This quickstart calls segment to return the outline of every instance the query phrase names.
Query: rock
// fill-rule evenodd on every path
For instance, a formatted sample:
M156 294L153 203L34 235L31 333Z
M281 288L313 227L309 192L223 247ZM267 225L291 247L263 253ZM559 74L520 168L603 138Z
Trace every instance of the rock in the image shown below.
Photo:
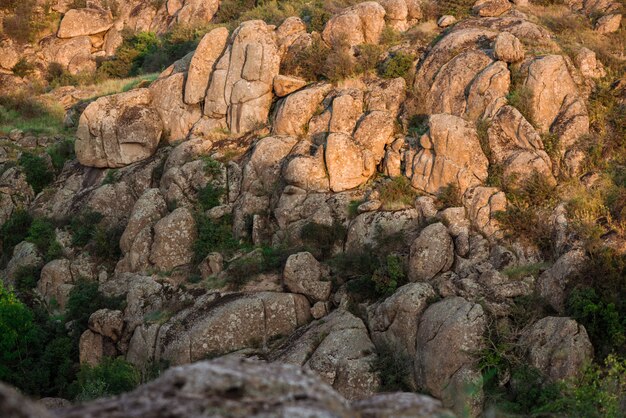
M456 185L463 194L468 187L479 185L487 178L488 159L483 154L477 134L473 125L456 116L440 114L429 116L429 132L420 138L421 149L415 156L412 163L412 175L411 182L414 187L434 195L450 184Z
M498 238L501 234L498 222L494 215L499 212L507 210L507 200L505 194L497 188L493 187L481 187L483 186L470 189L463 195L463 202L472 225L488 238Z
M197 234L195 221L193 215L189 209L183 208L177 208L171 213L157 222L154 227L154 241L150 253L150 260L159 270L166 271L170 270L175 267L190 263L193 257L193 245L196 239Z
M342 133L331 133L327 139L325 152L325 156L331 191L338 192L354 188L366 182L375 172L376 168L374 156L368 152L364 152L349 135Z
M347 8L332 17L326 24L322 33L322 37L325 42L332 46L352 47L358 45L366 43L371 44L378 44L385 24L385 9L379 4L372 1L367 1Z
M57 413L65 418L93 417L98 418L117 416L149 416L155 418L177 418L226 414L232 418L257 417L330 417L347 418L353 416L348 402L312 372L290 364L268 364L257 361L231 358L206 361L169 369L154 381L120 397L105 399L73 406Z
M370 398L353 402L352 407L358 415L363 418L412 418L416 417L423 418L453 418L454 414L443 407L440 401L429 396L421 394L409 393L386 393L374 395Z
M330 302L323 302L319 301L314 304L311 309L311 314L314 319L320 319L330 313Z
M56 62L69 71L69 68L72 63L77 63L84 62L91 59L91 42L89 36L78 36L70 39L48 38L41 41L42 53L47 62ZM74 64L73 69L75 74L76 66Z
M66 259L59 259L53 260L48 263L42 268L39 280L37 283L37 291L49 305L57 304L59 310L63 312L69 299L70 290L74 287L74 279L70 267L70 261Z
M474 5L472 9L473 12L482 17L492 17L499 16L507 11L512 7L510 2L507 0L478 0Z
M113 21L110 12L98 9L82 8L84 9L73 9L68 11L62 18L57 35L60 38L71 38L88 35L98 34L109 30L113 25Z
M42 405L49 410L54 410L63 408L71 406L73 404L69 400L61 398L44 397L44 398L39 399L38 403Z
M9 386L0 382L0 416L14 418L53 418L53 416L43 405L26 398L16 390Z
M441 28L446 28L456 23L456 21L457 21L455 17L451 15L442 15L437 21L437 25Z
M116 355L116 350L113 344L100 334L95 333L90 330L85 330L81 336L79 342L79 358L80 364L86 364L90 366L95 366L101 363L105 357L112 357Z
M518 110L511 106L503 106L495 115L487 132L493 162L500 165L503 169L503 178L513 180L520 185L536 173L543 176L549 182L554 184L555 180L552 174L552 162L543 148L543 143L540 136L533 127L522 115Z
M580 71L585 77L596 78L601 78L605 76L606 72L601 62L597 60L595 52L583 46L578 52L575 57L575 62Z
M316 147L311 144L311 151L314 155L297 155L287 161L282 173L284 179L288 184L310 191L324 192L329 190L329 180L327 175L324 157L324 146Z
M391 296L380 303L367 308L367 318L372 340L378 347L383 346L391 347L394 351L402 350L413 359L415 355L416 342L419 319L431 300L435 298L435 293L432 287L426 283L410 283L401 287Z
M156 344L156 359L166 360L175 365L198 361L209 355L221 355L245 348L262 346L274 338L291 334L299 327L310 321L310 306L306 298L302 295L283 293L259 292L250 294L210 295L196 299L195 305L178 313L160 328Z
M219 27L205 34L195 51L190 64L184 91L184 102L187 104L197 104L204 100L209 83L212 71L215 64L223 52L227 42L229 34L228 29L223 27Z
M223 257L220 253L216 252L212 252L207 255L203 260L198 267L201 273L202 278L205 280L211 277L218 275L223 269Z
M182 72L178 72L168 77L159 78L152 83L149 88L152 95L152 106L158 113L163 123L163 132L165 132L165 136L170 142L185 139L196 122L200 119L202 114L200 105L195 104L191 105L185 104L183 89L184 91L186 73ZM195 92L196 96L201 92Z
M117 50L123 43L123 38L120 32L114 28L111 28L106 34L104 38L104 42L103 49L105 52L105 56L109 57L114 56Z
M154 154L160 140L163 127L159 114L150 107L152 96L148 89L137 89L124 93L102 97L88 105L80 118L76 136L75 149L78 160L83 165L95 167L121 167L147 158Z
M524 58L524 49L519 39L510 33L506 32L499 33L494 42L494 53L497 59L501 60L508 63L521 62Z
M496 61L477 74L469 89L466 101L465 116L472 120L487 119L491 119L502 106L506 104L506 96L508 93L510 85L510 73L505 62L501 61Z
M288 95L300 89L306 85L307 81L297 77L281 75L274 76L273 84L273 88L275 93L278 97L283 97Z
M379 384L377 375L372 370L370 364L376 357L374 346L368 336L367 329L361 320L348 312L338 309L321 320L312 323L278 349L270 358L274 362L303 365L306 369L314 370L323 380L348 399L361 399L371 395L375 392Z
M176 22L183 25L196 26L206 25L211 20L218 10L220 2L219 0L185 0L183 6L176 12Z
M606 34L616 32L619 30L621 24L622 16L621 14L607 14L598 19L595 26L594 30L601 34Z
M476 359L471 353L481 349L483 345L483 335L486 325L486 317L481 306L459 297L451 297L429 306L422 315L418 330L415 363L416 381L419 388L442 400L443 406L451 408L460 415L464 409L472 416L477 416L482 408L482 392L479 388L477 393L468 393L467 384L475 388L480 387L481 376L477 368Z
M423 229L419 236L413 242L410 249L409 268L409 280L413 282L420 281L427 281L431 279L440 272L444 272L450 269L454 260L454 245L452 239L448 233L446 227L441 223L436 223L430 225Z
M314 257L310 252L302 252L289 256L284 267L283 277L284 283L290 292L303 294L314 301L325 301L329 298L332 287L332 283L328 280L329 272Z
M279 72L280 60L273 27L260 20L255 20L242 23L232 34L230 44L225 53L215 66L205 100L204 114L210 118L219 121L225 121L230 131L236 134L243 134L251 131L266 123L272 100L273 79Z
M35 245L35 244L26 241L22 241L13 248L12 256L8 263L4 271L4 275L11 285L20 269L29 267L38 268L43 266L44 262L42 256Z
M7 70L12 70L19 60L20 59L20 55L16 47L11 40L7 39L0 42L0 68Z
M388 211L367 212L359 215L350 223L344 247L344 252L360 252L377 247L381 239L392 239L397 243L402 242L408 247L418 235L420 228L420 213L415 209L411 208L392 212Z
M585 251L580 249L575 249L563 255L556 261L552 267L542 273L539 277L536 284L538 294L548 302L552 308L558 312L563 313L565 308L565 292L570 282L580 274L588 261Z
M327 83L321 83L306 88L289 95L279 103L277 111L275 115L272 129L274 134L279 135L304 135L308 124L325 96L332 90L332 85Z
M519 341L520 349L530 365L536 368L553 381L558 381L577 377L592 360L593 348L584 327L571 318L561 317L547 317L540 320L523 331Z
M118 310L100 309L91 314L88 325L90 330L96 333L108 338L113 341L118 341L121 335L124 324L122 312Z

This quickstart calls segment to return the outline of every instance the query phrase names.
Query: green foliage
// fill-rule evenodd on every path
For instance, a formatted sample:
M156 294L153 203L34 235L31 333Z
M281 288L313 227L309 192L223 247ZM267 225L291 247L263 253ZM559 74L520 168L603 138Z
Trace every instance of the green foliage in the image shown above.
M450 183L441 189L437 195L437 199L440 205L445 208L452 207L459 207L463 206L461 193L459 188L456 183Z
M25 239L28 234L29 229L33 220L31 215L26 211L22 209L18 209L13 212L10 217L0 228L0 241L2 244L2 253L4 258L10 257L15 246L16 245Z
M35 70L35 66L29 62L23 57L13 66L12 70L15 75L21 77L26 77L32 74Z
M122 78L137 74L142 67L146 58L151 52L159 47L159 40L155 33L149 32L141 32L131 36L125 37L122 45L118 48L114 59L102 63L98 70L99 72L108 76Z
M53 167L58 171L62 170L66 161L71 160L75 158L74 145L74 141L71 139L63 139L47 149L46 151L50 157L52 162Z
M7 133L14 129L19 129L26 132L36 133L57 134L66 132L63 124L64 108L59 104L53 104L45 105L34 97L36 93L25 91L9 95L4 95L0 94L0 133Z
M115 262L121 257L121 250L119 244L122 235L124 231L124 227L121 225L116 225L111 227L107 227L104 225L97 225L93 238L93 249L91 249L90 253L105 260L109 260Z
M211 219L202 213L197 213L195 217L197 230L198 234L193 246L194 254L194 262L198 263L204 259L209 253L217 251L222 252L229 252L235 249L239 246L239 242L233 237L232 230L232 217L228 215L216 220Z
M429 128L428 123L428 115L422 114L413 115L409 121L409 125L408 130L409 134L417 138L421 137L421 136L427 132Z
M330 50L322 40L320 36L314 36L311 44L297 53L294 60L286 60L282 62L282 72L288 74L299 76L309 81L315 81L325 76L325 64L329 54Z
M26 240L34 244L44 256L47 262L60 257L62 252L62 249L60 245L56 240L55 226L53 222L46 218L35 218L33 221L29 229Z
M395 30L394 28L386 24L381 34L380 43L386 46L393 46L399 44L402 40L402 36L399 31Z
M303 226L300 236L306 247L318 258L326 258L330 256L337 243L343 242L347 233L346 229L339 221L334 221L332 225L326 225L313 222L310 222Z
M77 380L76 385L78 389L76 400L81 401L87 401L103 397L116 395L133 390L141 382L141 374L134 366L121 357L116 358L105 358L102 363L96 366L82 365L80 370L77 375Z
M531 276L537 279L539 274L550 266L548 263L532 263L528 264L505 268L502 272L504 274L511 280L520 280L526 277Z
M553 162L558 162L560 153L560 139L558 135L553 133L547 133L540 135L544 146L544 149Z
M53 62L48 65L45 75L45 80L49 83L50 87L55 88L61 86L74 86L78 85L78 79L68 71L66 70L64 66L55 62Z
M76 283L70 292L66 308L65 322L72 322L72 334L76 342L83 331L87 329L89 318L93 312L103 308L114 309L118 309L122 307L123 300L119 298L106 297L100 292L98 283L80 279Z
M23 168L27 181L37 195L40 192L54 180L54 173L49 170L48 169L46 162L43 158L30 153L24 152L18 160L20 166Z
M377 69L380 58L384 50L380 45L367 44L363 44L358 46L358 54L356 58L357 66L356 73L366 73L375 71Z
M382 183L378 189L383 211L384 210L394 210L403 209L414 204L415 199L419 193L411 186L410 181L404 176L399 176Z
M83 247L91 241L95 234L96 228L99 223L103 219L103 215L97 212L90 210L86 210L73 217L72 218L69 225L69 229L72 234L72 245L74 246Z
M531 117L531 105L530 105L532 96L530 89L524 86L520 85L514 85L507 96L508 104L516 108L524 117L528 121L532 123L533 119Z
M36 287L40 274L40 268L33 266L20 266L14 274L15 290L17 296L28 304L32 298L32 290Z
M380 76L384 78L394 78L401 77L406 78L411 70L413 66L414 56L412 55L401 52L397 52L390 58L384 62L380 70Z
M394 254L382 255L380 251L370 249L360 252L344 253L334 258L330 262L337 276L343 280L347 281L347 291L355 298L361 300L375 300L389 296L394 293L396 289L406 282L406 275L401 257Z
M0 279L0 379L19 388L27 394L39 396L64 396L69 383L73 378L72 362L75 357L70 339L66 335L62 324L51 320L45 314L33 312L25 305L10 291L5 289Z
M380 385L378 389L381 392L412 392L413 390L411 379L412 360L402 347L396 346L389 344L382 344L377 347L377 356L372 365L372 370L377 373L380 380Z
M217 186L210 182L198 191L198 204L201 210L208 210L215 207L220 205L222 197L225 191L223 187Z

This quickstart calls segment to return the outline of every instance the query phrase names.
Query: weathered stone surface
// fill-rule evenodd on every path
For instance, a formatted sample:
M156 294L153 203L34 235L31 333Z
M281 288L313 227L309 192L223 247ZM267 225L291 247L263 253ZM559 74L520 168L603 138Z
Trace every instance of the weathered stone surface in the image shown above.
M157 341L157 358L169 361L175 365L197 361L209 355L219 355L250 347L257 347L278 336L288 335L310 320L310 306L306 298L302 295L283 293L260 292L248 294L233 294L220 297L211 295L197 299L195 305L178 313L161 327Z
M332 284L328 279L328 273L327 269L317 261L311 253L307 252L301 252L290 256L287 260L284 268L283 275L284 284L288 288L290 292L303 294L314 301L323 301L328 300L332 288Z
M316 147L309 143L306 144L310 146L310 155L297 155L290 159L288 161L284 167L282 173L283 177L288 184L310 191L328 191L329 187L329 182L324 159L324 146Z
M163 126L158 112L151 108L152 95L148 89L137 89L124 93L100 98L88 105L80 118L75 146L77 158L81 164L96 167L121 167L150 157L156 150L163 130Z
M450 26L454 24L457 20L454 16L450 15L442 15L437 21L437 25L441 28L445 28Z
M569 252L561 256L554 264L554 265L540 275L537 281L537 290L540 296L546 300L557 312L563 312L565 308L565 292L571 280L575 279L581 272L588 260L584 250L578 249Z
M92 366L96 366L106 357L112 357L116 355L116 351L114 345L103 336L88 329L89 330L84 331L79 340L79 358L80 364L86 364Z
M501 211L505 211L507 206L507 200L505 194L497 188L493 187L481 187L483 186L470 189L464 194L463 199L464 205L467 211L468 217L474 226L488 238L494 237L497 238L501 235L498 222L494 215Z
M508 93L510 85L510 73L505 62L501 61L497 61L488 66L477 75L470 87L467 96L467 103L465 111L465 116L473 120L492 118L501 107L506 104L506 96Z
M211 21L211 20L219 8L220 0L185 0L182 6L176 14L176 22L184 25L197 26L204 25Z
M593 348L590 342L585 328L572 319L564 317L546 317L532 325L523 332L519 342L521 351L531 366L536 368L554 381L573 378L580 374L585 366L592 360Z
M304 135L309 121L313 116L323 99L332 89L332 85L324 83L322 84L317 84L297 92L291 94L281 101L276 112L272 129L274 134L279 135Z
M412 176L411 180L413 187L434 194L450 184L456 185L463 194L468 187L479 185L487 178L488 159L483 154L474 125L456 116L440 114L429 117L429 132L421 137L420 144L422 148L414 157L412 163Z
M113 20L110 12L97 9L84 8L82 9L74 9L70 10L63 16L57 34L58 38L70 38L87 35L91 35L105 32L113 26Z
M7 70L12 70L19 60L20 59L20 55L16 47L11 40L7 39L0 42L0 68Z
M451 297L429 306L421 317L418 330L415 362L416 380L418 387L441 399L444 406L449 407L460 414L466 407L472 416L478 415L482 408L482 392L468 394L466 384L476 384L482 380L477 369L476 360L470 353L480 350L483 344L483 335L486 324L486 317L481 306L459 297Z
M595 31L601 34L606 34L616 32L619 30L621 23L622 15L617 13L615 14L608 14L602 17L596 22Z
M354 188L366 182L376 169L374 156L368 151L363 151L348 134L341 133L331 133L328 137L326 142L325 155L326 164L330 182L331 191L338 192Z
M55 301L60 311L63 312L69 299L69 293L73 287L74 279L70 267L70 261L66 259L53 260L48 263L42 268L39 281L37 283L37 291L49 305Z
M330 19L325 26L322 35L325 42L330 45L353 47L364 43L375 44L379 44L380 36L385 24L384 18L386 13L384 8L379 4L373 1L369 1L355 5L344 10Z
M5 384L0 382L0 416L15 418L51 418L54 416L42 405L34 402L27 398L11 387Z
M371 395L375 392L379 382L376 373L372 371L370 364L376 357L374 347L368 336L367 329L361 320L348 312L339 309L319 321L315 321L291 339L270 358L276 362L297 364L314 371L327 383L348 399L361 399Z
M399 288L394 294L378 304L370 306L367 311L368 323L373 342L378 346L388 346L395 350L403 350L413 359L415 355L416 342L419 320L429 301L435 297L435 293L432 287L426 283L410 283Z
M583 76L593 78L600 78L605 76L606 72L601 62L597 60L595 52L586 47L582 47L578 52L575 57L575 62L578 68L583 75Z
M89 36L79 36L69 39L49 38L42 41L41 45L43 54L47 62L56 62L68 70L71 62L83 62L91 58L91 42ZM73 70L73 75L77 72Z
M273 88L275 93L278 97L283 97L288 95L303 87L307 84L307 81L297 77L281 75L274 76L273 84Z
M420 223L420 213L416 210L412 208L393 212L386 211L368 212L359 215L350 223L345 244L345 252L357 252L376 247L380 238L392 237L396 240L402 240L406 246L410 245L419 233Z
M34 243L22 241L13 248L12 256L6 266L4 273L5 278L11 283L12 283L18 270L24 267L33 267L37 268L43 266L44 262L43 258Z
M387 393L374 395L370 398L354 402L352 405L356 413L363 418L453 418L454 414L443 407L440 401L423 394L407 393Z
M509 10L512 7L510 2L507 0L479 0L473 5L472 11L482 17L493 17L498 16Z
M152 96L152 106L158 113L163 123L163 129L166 139L173 141L185 139L194 125L201 117L202 113L199 105L195 104L191 105L186 104L183 98L183 92L186 74L183 72L179 72L167 77L158 79L150 85L150 89Z
M121 335L124 323L123 318L123 314L120 310L100 309L90 315L88 325L90 330L96 333L108 338L113 341L118 341Z
M185 104L196 104L204 100L209 83L212 71L215 64L223 52L228 39L229 33L227 28L221 27L211 31L204 36L198 45L191 60L185 86L184 97Z
M177 208L171 213L157 222L154 227L154 241L150 253L150 260L158 269L166 271L181 265L188 264L193 259L193 245L197 234L195 222L193 215L189 209L185 208Z
M519 39L510 33L506 32L501 32L496 38L494 42L494 53L497 59L510 63L522 61L524 57L524 49Z
M423 229L419 236L415 239L411 245L409 263L409 278L412 282L419 281L427 281L433 278L436 274L449 270L454 260L454 245L452 239L448 233L447 228L441 223L436 223L430 225Z

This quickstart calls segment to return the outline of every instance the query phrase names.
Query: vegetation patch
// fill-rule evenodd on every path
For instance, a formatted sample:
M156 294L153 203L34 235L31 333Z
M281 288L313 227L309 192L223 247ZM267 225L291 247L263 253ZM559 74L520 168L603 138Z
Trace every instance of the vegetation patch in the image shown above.
M83 402L103 397L116 395L133 390L141 381L141 374L134 366L121 357L115 358L105 358L102 362L96 366L82 365L77 375L77 380L74 385L74 390L78 391L75 400Z

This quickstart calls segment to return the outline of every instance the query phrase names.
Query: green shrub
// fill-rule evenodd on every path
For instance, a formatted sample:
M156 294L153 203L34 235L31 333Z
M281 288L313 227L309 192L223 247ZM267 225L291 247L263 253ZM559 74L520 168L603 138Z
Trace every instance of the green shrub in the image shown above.
M423 134L427 133L429 129L428 120L428 115L422 114L417 114L419 115L414 115L410 118L408 130L409 134L419 139Z
M366 300L374 300L389 296L393 294L397 288L406 282L406 276L402 262L398 256L390 254L386 256L381 256L366 252L363 253L347 254L334 260L332 264L337 269L340 276L344 276L348 279L347 288L349 293L359 299ZM349 270L353 270L350 274L346 274Z
M326 62L330 53L330 51L319 35L313 37L312 43L298 52L295 56L293 60L283 60L282 63L281 73L299 76L309 81L315 81L326 76Z
M119 243L124 230L124 226L118 225L108 227L104 225L99 225L95 228L95 232L93 236L93 249L89 252L93 255L105 260L109 260L114 262L117 261L122 254Z
M23 169L26 176L27 181L37 195L40 192L54 180L54 174L48 170L46 162L43 158L30 153L23 153L18 161L20 165Z
M393 46L399 44L402 40L402 36L399 31L395 30L394 28L386 24L381 34L380 43L386 46Z
M137 74L142 67L145 59L148 54L159 47L159 40L155 34L151 32L141 32L131 36L125 37L123 43L117 50L114 59L102 63L98 70L101 73L111 77L122 78Z
M49 85L53 88L61 86L67 86L71 85L74 86L78 85L78 79L66 70L64 66L55 62L51 62L48 66L46 71L45 78Z
M384 78L394 78L401 77L406 78L411 70L413 66L414 56L412 55L401 52L397 52L390 58L384 62L381 68L380 72L380 76Z
M26 239L30 227L33 221L32 216L26 211L22 209L18 209L13 212L10 217L0 228L0 241L2 244L2 252L5 258L11 256L14 246Z
M544 149L553 162L558 162L560 153L560 139L558 135L553 133L547 133L540 135L544 146Z
M72 334L76 342L82 333L88 326L88 320L92 313L100 309L106 308L111 309L118 309L122 307L123 300L119 298L106 297L100 292L98 283L89 281L80 278L70 292L66 308L65 322L72 322Z
M224 196L225 189L220 186L216 186L210 182L204 187L198 191L198 204L201 210L208 210L215 207L220 205L223 194Z
M218 220L214 220L201 213L197 213L195 217L197 230L197 238L193 245L194 255L194 262L198 263L204 259L209 253L217 251L222 252L228 252L236 249L239 245L238 241L233 237L232 230L232 217L229 215L223 217Z
M408 178L404 176L399 176L382 183L378 189L383 211L384 210L396 210L405 208L413 205L418 193L412 186Z
M441 206L445 208L452 207L459 207L463 206L462 200L462 196L459 188L456 183L451 183L441 189L437 195L437 199Z
M121 357L116 358L105 358L102 363L96 366L82 365L80 370L77 375L77 382L78 392L76 396L76 400L81 401L87 401L107 396L118 395L132 390L139 385L141 379L141 375L135 367Z
M367 73L373 71L377 69L380 58L384 50L380 45L367 44L363 44L358 46L357 54L356 59L357 64L356 73Z
M52 162L53 167L58 171L62 170L66 161L71 160L75 158L74 143L73 139L63 139L47 149L46 151L50 157Z
M35 218L33 221L29 229L26 240L34 244L43 255L46 261L50 261L61 256L62 253L62 249L60 245L56 240L56 234L55 232L56 228L53 222L46 218Z
M523 115L525 119L531 123L533 123L532 115L531 110L531 103L532 95L530 89L522 85L518 85L511 88L510 92L507 96L508 103L515 108Z
M323 71L323 76L332 82L337 82L351 77L355 75L358 69L356 61L348 48L338 47L332 49L326 58L326 60Z
M334 221L333 225L327 225L310 222L303 226L300 237L307 248L319 258L326 258L330 256L335 245L344 240L347 233L346 229L339 221Z
M23 57L19 59L19 60L12 69L13 73L17 76L22 77L26 77L32 74L35 70L35 66L29 62Z
M90 210L86 210L73 217L72 218L69 225L69 229L72 234L72 245L75 246L82 247L89 243L95 235L97 226L103 218L103 215L97 212Z
M389 344L382 344L376 347L377 356L372 365L372 369L378 376L380 380L380 385L378 389L381 392L412 392L414 388L411 381L412 377L411 368L412 370L412 360L402 347L396 346Z

